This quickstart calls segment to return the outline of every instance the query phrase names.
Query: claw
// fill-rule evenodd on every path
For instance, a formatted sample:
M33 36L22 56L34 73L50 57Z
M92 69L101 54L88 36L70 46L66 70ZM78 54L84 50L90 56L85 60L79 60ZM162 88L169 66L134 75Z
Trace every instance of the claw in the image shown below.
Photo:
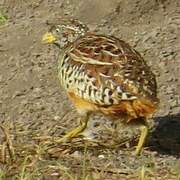
M89 116L87 114L86 116L82 117L80 121L81 122L80 126L77 127L73 129L61 138L55 141L58 143L62 143L72 139L73 138L80 136L87 126L87 124Z

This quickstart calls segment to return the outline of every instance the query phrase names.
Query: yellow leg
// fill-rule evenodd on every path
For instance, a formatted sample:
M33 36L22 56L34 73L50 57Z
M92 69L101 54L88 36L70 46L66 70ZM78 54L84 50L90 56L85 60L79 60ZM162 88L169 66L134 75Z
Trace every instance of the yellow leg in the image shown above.
M146 138L148 134L148 127L147 123L145 124L141 127L141 133L137 146L134 154L137 155L139 155L142 149L145 142Z
M83 116L80 120L80 125L77 127L71 130L61 138L57 140L54 140L58 143L66 142L66 141L78 136L81 135L81 134L87 126L87 122L88 122L89 115L87 115Z

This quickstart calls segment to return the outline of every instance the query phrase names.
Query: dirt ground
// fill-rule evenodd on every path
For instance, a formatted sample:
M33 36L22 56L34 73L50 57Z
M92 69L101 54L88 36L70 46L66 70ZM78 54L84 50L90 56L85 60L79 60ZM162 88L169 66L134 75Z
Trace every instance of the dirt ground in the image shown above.
M167 180L176 179L180 179L180 74L180 0L110 0L52 0L0 0L0 10L1 16L7 17L0 21L0 118L1 124L0 139L1 143L0 148L0 179L35 179L52 180L60 179L64 180L69 179L103 179L107 180L142 179ZM46 22L58 17L72 17L77 18L88 25L92 31L96 31L100 33L111 34L125 40L141 53L151 67L157 78L160 103L159 109L154 118L155 125L144 150L141 156L135 157L131 155L132 148L128 147L124 148L118 147L114 149L95 146L87 146L85 142L75 143L75 145L70 144L59 145L55 143L48 144L47 142L53 142L53 137L59 136L67 130L77 125L77 115L75 110L67 98L64 91L60 88L57 76L57 60L58 50L51 46L46 46L41 43L42 36L47 30Z

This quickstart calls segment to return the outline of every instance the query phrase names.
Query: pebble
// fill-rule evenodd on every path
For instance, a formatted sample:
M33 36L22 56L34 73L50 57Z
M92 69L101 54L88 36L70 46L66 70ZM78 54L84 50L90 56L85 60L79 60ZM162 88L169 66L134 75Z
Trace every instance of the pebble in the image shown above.
M25 90L21 90L23 91L15 91L13 95L12 94L12 98L14 98L18 96L22 96L25 95Z
M32 90L36 93L40 93L41 92L41 88L35 88Z
M55 172L50 175L52 176L59 176L60 174L56 172Z
M166 94L173 94L174 90L173 87L169 86L170 87L166 87Z
M105 157L105 156L101 154L101 155L98 156L99 159L104 159Z
M175 77L172 75L171 75L167 78L167 82L171 82L175 80Z
M174 99L172 99L168 102L170 102L170 107L172 107L172 108L177 106L178 104L178 100L176 99L173 98L175 97L171 97Z
M54 120L60 120L60 116L54 116Z
M79 160L82 156L82 155L79 151L75 151L70 155L73 156L75 158L79 158Z

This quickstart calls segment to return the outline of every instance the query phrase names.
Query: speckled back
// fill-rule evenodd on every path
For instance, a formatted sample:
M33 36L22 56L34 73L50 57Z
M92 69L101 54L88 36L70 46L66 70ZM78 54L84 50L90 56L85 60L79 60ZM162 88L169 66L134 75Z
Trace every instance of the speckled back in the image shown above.
M69 92L74 92L78 96L84 99L97 104L104 105L108 105L117 104L123 100L132 100L136 99L140 97L144 97L153 100L157 101L156 94L156 81L154 75L141 56L125 42L114 37L92 34L94 33L88 33L82 37L77 40L67 48L65 49L60 58L59 73L59 77L64 88Z

